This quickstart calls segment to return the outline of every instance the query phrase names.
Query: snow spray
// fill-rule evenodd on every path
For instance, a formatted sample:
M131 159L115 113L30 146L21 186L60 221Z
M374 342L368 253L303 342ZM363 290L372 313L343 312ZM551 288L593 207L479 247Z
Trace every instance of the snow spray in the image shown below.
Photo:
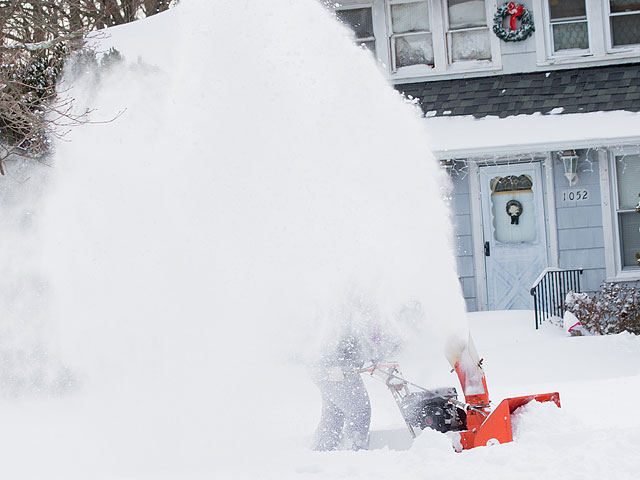
M24 420L18 440L37 439L30 449L49 453L49 465L68 465L64 452L74 450L72 471L100 473L208 471L239 468L248 449L271 457L281 450L303 448L318 418L316 393L301 366L315 357L325 336L338 327L345 304L353 299L407 350L420 353L426 334L435 328L450 348L463 349L467 337L465 308L455 269L447 207L441 197L448 180L431 154L419 113L386 82L370 53L353 45L351 34L314 0L191 0L164 14L116 29L102 43L119 49L126 60L101 73L67 78L78 112L90 107L93 123L76 128L56 148L55 168L39 216L41 272L47 280L49 333L47 347L69 376L69 390L52 399L13 405L13 414Z

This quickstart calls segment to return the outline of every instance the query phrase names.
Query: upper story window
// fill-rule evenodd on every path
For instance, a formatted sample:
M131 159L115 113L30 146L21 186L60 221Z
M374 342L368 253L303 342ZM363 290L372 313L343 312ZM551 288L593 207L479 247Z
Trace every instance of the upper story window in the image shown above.
M433 41L432 37L429 10L429 5L427 1L412 2L392 3L389 6L391 29L390 41L393 71L397 71L398 68L416 65L434 66Z
M612 47L615 47L640 44L640 0L609 0L609 6L611 42Z
M451 63L472 60L491 60L491 47L486 14L485 0L447 0L447 40L448 58Z
M496 8L496 0L340 0L334 7L337 17L354 31L357 42L369 48L390 73L392 78L416 78L436 74L445 74L451 71L462 72L478 70L496 70L501 67L500 40L490 31L492 11Z
M351 27L354 32L358 44L364 46L370 50L375 54L376 52L372 10L372 6L357 6L353 7L336 10L336 15L339 20Z
M585 0L548 0L549 14L551 33L551 51L554 53L569 53L576 50L589 50L589 40L587 16Z

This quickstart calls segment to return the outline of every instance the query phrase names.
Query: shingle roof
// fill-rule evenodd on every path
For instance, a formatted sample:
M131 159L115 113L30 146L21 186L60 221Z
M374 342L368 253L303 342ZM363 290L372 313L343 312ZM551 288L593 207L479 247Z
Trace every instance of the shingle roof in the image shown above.
M531 114L536 112L547 113L555 109L554 113L580 113L617 110L640 111L640 64L610 66L505 75L488 77L435 81L396 85L396 89L419 100L422 110L432 116L445 116L472 115L476 117L494 116L505 117L521 114Z

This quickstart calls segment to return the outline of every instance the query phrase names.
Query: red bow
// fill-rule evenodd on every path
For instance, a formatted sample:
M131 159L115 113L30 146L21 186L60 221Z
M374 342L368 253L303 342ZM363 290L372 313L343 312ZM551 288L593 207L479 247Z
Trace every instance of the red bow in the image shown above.
M510 2L507 7L508 7L507 13L511 15L510 20L510 29L514 32L516 29L516 18L521 17L523 13L524 9L522 5L517 5L513 2Z

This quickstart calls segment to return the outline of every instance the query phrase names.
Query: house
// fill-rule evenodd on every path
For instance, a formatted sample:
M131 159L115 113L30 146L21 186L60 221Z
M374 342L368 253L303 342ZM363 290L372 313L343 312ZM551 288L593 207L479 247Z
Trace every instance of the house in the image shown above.
M581 270L581 291L596 292L603 282L640 280L640 214L636 213L640 188L640 0L524 0L520 3L505 3L494 0L343 0L333 7L339 20L352 27L356 42L371 51L395 88L416 101L424 113L424 121L433 138L431 148L450 173L454 187L451 195L458 273L469 310L532 309L531 287L547 269Z

